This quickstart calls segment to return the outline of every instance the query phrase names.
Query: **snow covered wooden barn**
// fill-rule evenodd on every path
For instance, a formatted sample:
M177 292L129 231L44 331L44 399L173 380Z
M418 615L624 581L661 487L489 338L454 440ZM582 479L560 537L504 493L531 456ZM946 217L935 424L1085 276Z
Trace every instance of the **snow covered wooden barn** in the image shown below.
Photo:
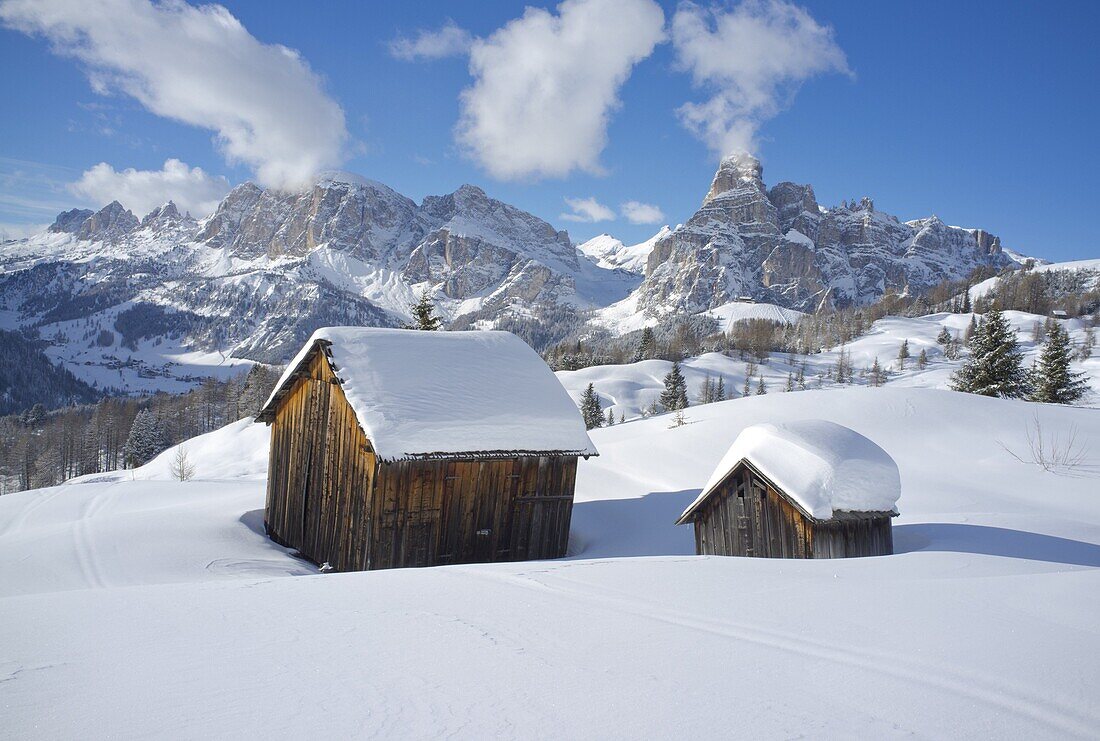
M693 523L698 554L792 558L819 558L882 555L893 553L891 518L897 515L896 504L900 495L900 476L895 462L879 446L851 429L823 420L808 420L778 424L759 424L743 429L695 501L682 514L676 524Z
M314 561L342 571L471 562L502 561L560 557L566 553L578 457L596 455L577 407L543 360L514 334L496 331L444 332L337 327L318 330L293 360L256 419L272 426L265 524L271 537Z

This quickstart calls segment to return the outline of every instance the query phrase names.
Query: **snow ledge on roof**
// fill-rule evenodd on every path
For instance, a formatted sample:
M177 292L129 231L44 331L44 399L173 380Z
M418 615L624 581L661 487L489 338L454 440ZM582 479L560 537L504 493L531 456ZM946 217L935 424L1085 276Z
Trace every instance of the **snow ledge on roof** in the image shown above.
M317 330L288 366L258 418L265 422L278 395L319 342L324 344L343 391L362 428L380 458L389 461L413 458L490 457L550 454L584 456L598 455L575 403L542 358L514 334L502 331L431 332L359 327L330 327Z
M896 463L881 447L853 430L826 420L801 420L778 424L757 424L744 429L724 456L700 494L681 516L681 521L695 510L743 460L748 461L814 519L829 520L838 512L897 512L896 505L901 493L900 476Z

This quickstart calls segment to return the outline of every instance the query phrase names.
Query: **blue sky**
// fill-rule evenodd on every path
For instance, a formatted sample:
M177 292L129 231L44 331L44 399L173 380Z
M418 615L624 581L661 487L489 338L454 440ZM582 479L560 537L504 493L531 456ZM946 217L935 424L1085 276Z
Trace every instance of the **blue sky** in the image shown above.
M949 223L986 228L1014 249L1056 260L1098 256L1092 233L1100 162L1094 137L1100 114L1100 54L1096 43L1100 14L1095 4L807 2L800 6L831 33L850 73L826 68L782 89L780 110L761 119L752 146L764 164L767 184L785 180L812 183L823 206L868 194L880 209L911 219L935 213ZM281 44L295 50L321 80L320 91L342 109L347 138L342 144L343 168L386 183L416 200L474 182L494 196L541 216L579 240L607 231L629 242L648 238L661 224L629 224L620 205L632 200L657 206L671 225L689 218L705 193L717 162L717 151L689 132L676 112L685 102L706 100L714 89L694 87L673 43L657 43L648 54L632 28L607 44L639 45L607 118L606 143L593 160L602 172L572 167L567 173L504 175L455 141L461 92L474 84L466 55L411 61L395 58L390 42L451 21L474 37L486 37L524 12L523 3L489 1L473 3L311 3L225 2L224 6L260 45ZM97 94L88 75L94 64L59 52L65 45L12 27L0 30L0 90L7 114L0 118L0 225L48 223L56 211L102 197L112 181L95 181L82 191L68 186L101 161L113 168L159 171L170 157L233 184L256 177L256 161L231 161L208 127L165 115L116 84ZM594 199L614 213L614 219L589 224L565 220L566 199ZM310 139L309 116L293 135ZM678 5L663 3L664 18L670 22ZM572 121L571 110L559 110L561 121ZM557 4L532 4L556 13Z

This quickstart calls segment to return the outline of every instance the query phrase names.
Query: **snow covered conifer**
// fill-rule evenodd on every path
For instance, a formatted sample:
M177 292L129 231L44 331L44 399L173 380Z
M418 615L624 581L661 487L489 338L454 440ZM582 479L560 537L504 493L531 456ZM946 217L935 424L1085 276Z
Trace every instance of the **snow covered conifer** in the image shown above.
M763 395L767 393L765 383L762 375L758 375L758 381L755 393L757 395Z
M435 314L435 308L427 289L425 289L416 303L412 305L411 310L415 325L413 328L428 331L435 331L440 329L442 324L442 319Z
M787 392L792 392L794 389L794 376L790 371L788 374L785 390Z
M879 387L885 384L886 379L885 374L880 364L877 355L869 372L869 382L872 387Z
M613 411L613 409L609 408L607 413L606 426L610 427L616 423Z
M965 332L963 340L964 344L969 346L976 331L977 331L978 325L976 315L972 315L971 320Z
M601 403L592 383L589 383L582 396L581 410L586 426L589 430L603 426L604 422Z
M929 363L926 349L922 349L917 360L917 368L921 370L925 369Z
M940 345L946 347L951 342L952 338L946 326L943 326L936 338L936 342Z
M139 411L135 417L123 450L124 459L127 466L132 468L142 465L150 460L164 449L165 443L160 423L152 411L147 408Z
M1029 384L1028 372L1022 366L1023 360L1017 345L1017 335L1000 312L993 307L979 323L971 341L971 354L964 365L952 376L951 386L954 390L995 397L1018 398L1026 395Z
M664 379L664 389L661 394L659 401L666 411L674 411L688 407L687 388L685 379L681 371L679 361L674 361L671 369Z
M899 349L898 356L898 362L899 370L904 370L906 360L911 357L908 340L904 339L902 344Z
M634 357L635 362L655 357L656 353L656 342L653 330L649 327L645 327L642 332L642 335Z
M727 400L723 377L719 375L715 389L715 401L722 401Z
M1047 339L1038 362L1033 371L1033 389L1031 400L1039 402L1065 404L1071 404L1080 399L1089 389L1088 385L1083 379L1085 374L1071 372L1070 364L1073 353L1073 347L1067 331L1059 323L1055 322L1046 331Z

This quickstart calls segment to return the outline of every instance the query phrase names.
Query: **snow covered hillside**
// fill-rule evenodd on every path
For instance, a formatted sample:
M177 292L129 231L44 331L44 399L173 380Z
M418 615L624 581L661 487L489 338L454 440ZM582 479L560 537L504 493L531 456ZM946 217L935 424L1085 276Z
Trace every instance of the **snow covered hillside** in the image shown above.
M796 357L774 352L763 364L715 353L686 359L681 365L688 385L689 400L694 404L705 379L722 380L726 393L743 394L748 370L753 371L748 388L754 394L762 377L768 393L784 391L789 378L795 383L801 369L807 388L843 388L849 384L838 384L831 375L842 353L851 360L855 373L852 383L863 386L870 381L860 373L872 367L876 358L889 375L889 386L947 389L952 373L965 362L966 352L957 360L948 360L935 337L946 327L951 335L963 338L974 314L940 313L917 318L887 317L875 322L868 332L847 345L816 354ZM602 365L571 371L557 371L558 378L578 403L587 385L592 382L604 409L612 408L615 415L631 419L647 411L660 395L664 377L671 368L672 362L653 359L625 365ZM1046 317L1015 311L1005 311L1004 315L1017 334L1027 367L1039 356L1042 346L1031 338L1035 323L1045 323ZM1095 349L1089 360L1073 362L1074 372L1084 372L1092 391L1081 403L1092 406L1100 405L1100 354ZM1086 319L1057 320L1067 329L1074 343L1080 345L1085 339ZM902 343L907 340L911 356L900 369L897 358ZM916 360L923 349L930 361L925 369L919 369ZM747 307L760 307L760 304L743 304Z
M1084 279L1086 289L1096 289L1100 284L1100 259L1081 260L1055 263L1047 263L1039 264L1032 268L1031 272L1037 273L1058 272L1066 272L1079 273ZM970 290L970 296L972 300L985 296L995 289L1001 280L999 276L995 276L972 286Z
M261 525L266 428L241 422L187 443L199 477L185 484L169 480L170 451L141 469L0 497L0 734L14 738L94 736L190 737L291 736L718 738L740 736L1087 738L1099 728L1100 628L1100 498L1097 494L1100 412L921 389L888 388L772 394L691 408L687 426L670 429L664 416L592 432L601 457L580 462L569 559L553 561L321 575L264 538ZM691 530L671 523L696 496L738 432L751 424L823 418L852 428L882 447L899 465L902 487L893 556L839 561L796 561L694 556ZM1065 437L1072 428L1090 448L1087 466L1052 472L1030 462L1028 440L1037 415L1045 435Z

